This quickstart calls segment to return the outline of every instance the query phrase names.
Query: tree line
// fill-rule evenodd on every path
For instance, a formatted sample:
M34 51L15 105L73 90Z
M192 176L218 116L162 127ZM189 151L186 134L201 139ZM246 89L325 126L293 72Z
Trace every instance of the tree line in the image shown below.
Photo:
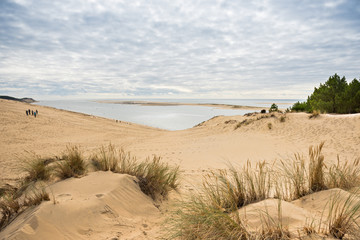
M360 113L360 82L355 78L348 84L344 75L341 79L339 75L336 74L330 77L324 84L320 84L320 86L314 88L314 92L309 96L305 102L298 102L293 105L290 109L291 111L300 112L310 112L317 111L329 113L338 113L342 114L355 113Z

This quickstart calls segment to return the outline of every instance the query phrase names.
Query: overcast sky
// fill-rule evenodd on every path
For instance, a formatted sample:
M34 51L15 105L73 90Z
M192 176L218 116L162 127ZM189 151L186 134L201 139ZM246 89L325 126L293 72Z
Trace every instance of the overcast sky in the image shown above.
M9 95L17 97L33 97L38 99L59 98L132 98L151 97L174 98L283 98L302 99L312 93L314 87L335 73L346 77L348 81L360 77L360 0L237 0L123 0L0 0L0 95Z

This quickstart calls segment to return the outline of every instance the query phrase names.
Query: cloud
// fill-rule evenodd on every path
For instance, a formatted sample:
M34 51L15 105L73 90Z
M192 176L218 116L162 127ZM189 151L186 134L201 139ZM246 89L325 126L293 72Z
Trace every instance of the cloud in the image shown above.
M188 1L137 0L133 1L67 0L58 1L32 0L2 0L0 6L0 94L13 94L40 97L47 96L79 97L83 96L102 97L154 97L159 96L186 97L216 97L273 98L287 96L295 98L306 98L308 87L318 85L336 72L351 79L359 76L360 30L360 4L358 0L336 1L317 1L303 0L301 4L289 1L261 0L242 2L226 0Z

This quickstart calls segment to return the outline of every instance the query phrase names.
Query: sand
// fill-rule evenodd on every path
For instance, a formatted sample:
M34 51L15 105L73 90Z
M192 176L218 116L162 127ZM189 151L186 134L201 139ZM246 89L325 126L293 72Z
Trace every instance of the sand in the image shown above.
M171 193L168 201L156 202L141 192L133 177L105 172L88 173L85 177L78 179L70 179L49 185L48 189L52 191L56 201L44 202L39 206L28 209L0 233L0 239L153 239L163 235L162 223L169 215L174 201L197 189L201 184L202 175L210 170L227 168L227 164L241 166L248 161L255 163L264 160L271 162L277 159L291 159L294 153L307 155L309 146L325 141L323 153L327 162L335 162L338 154L341 160L353 160L360 155L360 115L323 115L314 119L309 119L308 114L300 113L287 114L285 122L280 122L278 118L268 118L259 120L234 130L235 126L244 119L257 117L231 116L219 116L190 129L178 131L168 131L126 122L118 122L114 120L18 102L0 100L0 120L1 124L0 139L0 185L13 182L23 175L21 167L30 151L42 156L59 156L68 144L79 145L88 157L101 146L111 143L128 151L141 160L153 155L161 156L163 161L180 166L182 173L179 193ZM291 212L290 222L298 223L304 221L309 214L322 206L324 196L313 195L311 203L295 202L282 204L285 212ZM36 118L25 114L26 109L38 110L39 114ZM274 201L267 200L256 204L275 205ZM259 224L252 217L253 224ZM270 122L273 128L267 127Z

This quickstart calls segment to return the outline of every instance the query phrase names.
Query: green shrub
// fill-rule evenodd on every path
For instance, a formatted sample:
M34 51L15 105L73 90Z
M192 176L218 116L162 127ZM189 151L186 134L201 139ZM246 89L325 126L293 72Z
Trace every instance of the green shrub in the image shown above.
M277 112L278 110L278 106L274 103L273 103L270 108L269 111L269 113L273 112Z

